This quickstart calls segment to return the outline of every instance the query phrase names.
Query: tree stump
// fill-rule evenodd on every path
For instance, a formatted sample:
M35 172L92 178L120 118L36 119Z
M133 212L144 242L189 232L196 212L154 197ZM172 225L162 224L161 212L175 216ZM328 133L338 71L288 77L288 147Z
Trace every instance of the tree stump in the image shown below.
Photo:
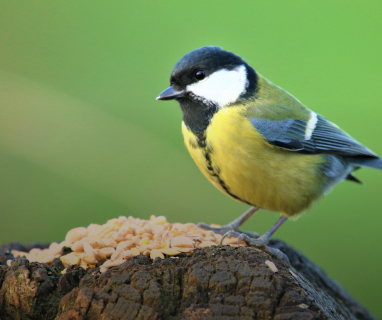
M12 258L8 250L16 245L4 245L0 251L0 320L32 319L82 320L157 319L275 319L279 320L318 319L375 319L346 292L319 268L298 252L279 241L273 240L270 245L281 250L288 256L290 263L279 261L266 253L253 248L245 247L216 246L197 250L190 256L183 254L176 258L157 259L153 260L145 256L138 256L100 275L98 267L86 270L76 266L70 267L63 276L60 272L63 268L61 261L57 258L50 267L42 263L31 263L25 259L14 259L10 267L6 265L6 260Z

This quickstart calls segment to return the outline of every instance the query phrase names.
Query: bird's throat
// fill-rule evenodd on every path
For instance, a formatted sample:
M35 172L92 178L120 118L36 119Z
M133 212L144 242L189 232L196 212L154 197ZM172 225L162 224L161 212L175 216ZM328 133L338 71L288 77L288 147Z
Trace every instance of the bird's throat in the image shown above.
M205 147L205 132L211 120L214 115L218 110L217 106L213 104L207 105L201 102L198 102L187 99L179 101L179 103L183 113L183 120L188 129L192 131L198 139L198 143L200 147Z

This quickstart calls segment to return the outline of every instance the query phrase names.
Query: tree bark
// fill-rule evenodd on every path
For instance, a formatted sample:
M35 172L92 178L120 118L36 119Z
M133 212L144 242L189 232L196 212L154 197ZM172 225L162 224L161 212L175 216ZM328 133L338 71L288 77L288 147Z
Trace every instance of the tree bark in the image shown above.
M12 258L9 252L10 246L3 246L0 250L0 320L39 319L73 320L77 319L88 320L102 319L107 320L132 319L273 319L281 320L336 319L375 319L346 292L319 268L298 252L279 241L272 241L271 246L279 249L287 255L290 261L290 265L284 261L279 261L264 252L248 247L215 246L197 250L191 256L181 255L176 258L158 259L154 261L144 256L138 256L100 275L99 268L85 270L79 267L70 267L63 276L60 272L63 268L60 260L56 259L51 267L41 263L31 263L25 259L15 259L10 267L5 265L6 260Z

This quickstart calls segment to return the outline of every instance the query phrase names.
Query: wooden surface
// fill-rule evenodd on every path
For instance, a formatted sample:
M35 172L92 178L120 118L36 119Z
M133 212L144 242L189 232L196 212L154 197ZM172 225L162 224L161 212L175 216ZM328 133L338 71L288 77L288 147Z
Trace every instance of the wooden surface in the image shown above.
M280 249L289 257L290 264L280 261L261 251L246 247L215 246L198 250L192 255L153 261L145 256L138 256L102 274L96 268L85 270L78 267L71 267L66 274L61 275L62 265L58 258L52 267L39 263L30 263L25 259L15 259L10 267L6 266L6 260L13 257L9 254L9 249L22 246L18 244L4 245L0 251L0 320L29 319L57 319L61 320L88 319L103 319L107 320L130 319L273 319L281 320L316 319L375 319L348 294L319 268L298 252L278 241L272 241L271 245Z

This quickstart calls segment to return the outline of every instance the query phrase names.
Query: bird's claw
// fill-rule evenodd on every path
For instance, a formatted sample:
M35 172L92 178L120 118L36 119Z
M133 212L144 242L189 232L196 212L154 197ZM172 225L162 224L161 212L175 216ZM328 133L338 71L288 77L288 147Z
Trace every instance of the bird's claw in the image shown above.
M213 227L203 222L201 222L197 224L197 228L198 227L205 230L213 231L215 233L220 234L224 234L229 230L223 227L225 226L219 228Z
M231 231L226 232L223 236L220 242L220 244L222 244L224 239L226 238L230 238L235 236L239 237L243 234L241 233L233 230L229 230Z
M270 239L264 235L261 236L256 239L254 239L245 234L241 234L239 238L237 239L243 240L249 245L257 247L262 247L268 244L270 240Z
M215 233L223 235L228 232L232 230L240 232L241 231L237 228L232 228L230 225L218 227L212 227L209 225L203 222L201 222L197 224L197 228L198 227L202 229L212 231Z
M246 245L252 246L258 248L267 253L275 257L280 260L283 260L289 263L289 260L287 256L282 252L278 249L267 246L267 243L268 245L270 239L264 235L263 235L256 239L251 238L251 237L244 233L242 233L232 230L230 230L224 234L219 244L223 244L223 241L225 238L238 237L237 241L238 245L242 239L243 240L248 244Z
M243 233L241 233L238 237L237 243L239 246L240 241L243 240L245 241L245 238Z
M203 222L201 222L197 224L197 228L198 227L202 229L212 231L215 233L219 234L224 235L230 231L234 231L238 233L239 234L243 233L252 238L257 238L261 235L260 234L253 232L248 232L242 231L237 227L233 227L229 224L219 227L212 227L209 225Z

